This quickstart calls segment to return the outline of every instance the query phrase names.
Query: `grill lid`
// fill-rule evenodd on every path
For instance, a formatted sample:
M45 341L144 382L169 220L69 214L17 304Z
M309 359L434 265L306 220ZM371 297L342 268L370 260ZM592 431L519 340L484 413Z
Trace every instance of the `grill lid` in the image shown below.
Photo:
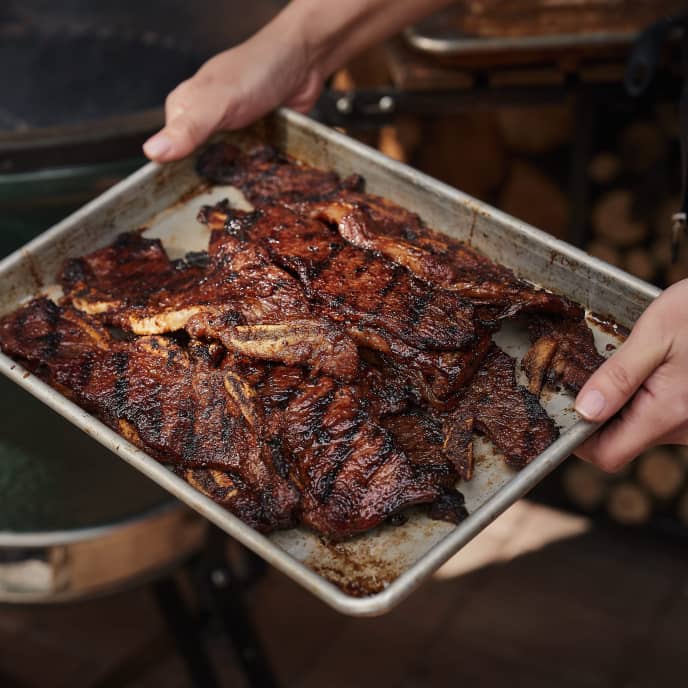
M151 31L139 34L119 32L109 28L84 27L63 31L52 31L32 25L11 24L0 29L0 63L6 67L0 103L0 130L11 131L75 124L149 109L161 106L167 93L182 80L191 76L202 63L207 55L193 51L190 45L171 36L163 36Z
M170 90L189 76L211 55L242 41L271 19L284 4L286 0L252 0L249 6L238 0L160 0L155 3L127 0L2 0L0 7L0 151L0 175L48 167L110 162L141 155L140 145L163 122L163 101Z

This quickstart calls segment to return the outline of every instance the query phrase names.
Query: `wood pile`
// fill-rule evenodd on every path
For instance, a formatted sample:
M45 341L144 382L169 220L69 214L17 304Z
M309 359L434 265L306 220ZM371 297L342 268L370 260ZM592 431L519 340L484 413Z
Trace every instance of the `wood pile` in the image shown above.
M633 526L649 525L658 520L668 523L672 522L679 528L688 528L688 447L665 446L649 450L617 474L608 474L590 464L572 458L564 465L561 477L563 490L567 499L577 510L593 515L605 515L613 521L622 525Z
M670 244L672 217L680 203L676 190L680 173L675 108L665 104L657 107L652 114L638 121L632 121L621 128L609 147L594 154L588 167L588 175L592 186L594 199L590 221L591 237L587 249L593 255L621 268L642 279L665 287L688 276L688 245L683 246L677 263L672 265L670 257Z

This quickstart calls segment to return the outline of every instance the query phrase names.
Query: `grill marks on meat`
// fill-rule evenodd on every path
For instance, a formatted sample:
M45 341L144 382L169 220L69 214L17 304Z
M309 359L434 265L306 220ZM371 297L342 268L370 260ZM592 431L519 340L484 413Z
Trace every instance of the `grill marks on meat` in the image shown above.
M500 319L528 311L534 347L524 363L536 394L544 383L559 383L572 389L599 362L579 307L522 281L464 245L425 228L419 217L383 199L363 193L360 176L341 180L336 175L300 165L268 148L245 154L227 146L209 148L198 164L207 177L239 187L257 209L249 213L232 210L226 203L204 208L199 217L211 230L207 254L170 262L159 242L134 233L123 235L111 246L66 263L60 277L65 296L62 307L40 298L0 320L0 346L7 352L250 525L264 532L301 523L332 539L342 539L395 519L410 505L427 504L431 516L457 522L467 513L455 485L457 476L470 479L474 470L472 443L474 432L486 434L514 467L524 466L556 438L556 430L533 394L515 384L514 361L491 342ZM129 333L117 337L113 327Z
M341 237L354 246L378 253L435 287L456 292L472 303L477 321L490 329L498 326L499 321L525 312L539 323L543 339L534 337L533 348L525 363L535 371L531 377L531 391L538 394L545 380L550 384L562 383L568 390L577 391L602 360L590 342L583 309L567 299L538 288L518 278L506 267L494 263L462 242L427 228L418 216L387 200L362 191L363 184L361 178L340 181L330 173L303 166L267 147L261 147L242 154L235 147L218 144L199 162L199 171L208 178L237 185L254 204L278 201L306 217L323 220L336 227ZM447 392L430 388L429 397L441 398ZM266 173L271 177L269 190L263 187ZM562 343L577 340L584 348ZM475 366L466 366L469 373Z
M366 531L409 506L435 501L456 479L451 467L441 455L436 456L434 462L415 461L395 441L394 437L367 408L366 398L361 396L355 385L341 385L328 378L307 381L287 407L285 413L285 440L293 459L294 479L302 493L301 520L317 531L337 539L344 532L351 534ZM441 474L438 479L437 465L441 466Z
M210 145L198 158L197 168L200 175L216 183L233 185L240 189L253 205L270 204L277 200L284 202L310 200L318 200L335 196L346 191L363 189L363 179L358 175L353 175L343 180L334 172L323 171L300 163L269 146L261 146L248 153L243 153L235 146L223 144Z
M462 495L454 489L456 471L445 450L445 441L446 435L440 418L416 406L403 414L382 418L381 423L390 433L399 446L403 446L415 472L430 477L438 486L440 491L436 498L430 503L429 512L432 518L458 523L467 515Z
M301 280L309 297L318 303L327 317L354 327L372 330L380 335L395 338L422 350L456 350L471 344L476 340L472 304L444 290L434 290L416 279L406 270L368 251L361 251L343 241L336 231L319 222L305 219L282 205L264 206L259 212L247 213L220 206L202 209L201 219L214 228L223 226L265 246L274 260Z
M363 180L359 177L342 180L332 173L304 166L268 147L260 147L243 154L236 147L219 144L209 148L199 161L198 171L210 180L236 185L254 205L273 204L277 201L292 208L301 215L324 220L335 225L343 239L360 248L378 252L429 284L456 292L483 307L482 311L489 320L511 317L524 310L541 311L566 314L574 317L582 314L581 308L564 298L536 288L515 276L509 269L494 263L463 243L428 229L418 216L385 199L362 192Z
M123 309L143 308L148 300L154 296L158 304L164 304L167 297L193 287L200 279L203 271L199 266L180 261L174 263L170 261L159 240L144 239L138 231L120 235L113 244L83 257L67 260L58 278L64 292L70 299L75 308L92 315L103 315L106 321L116 322L118 312Z
M408 382L416 387L420 396L440 405L468 379L484 354L489 340L489 331L474 324L472 307L467 301L448 291L430 287L414 277L405 269L370 251L362 251L341 240L337 231L318 221L300 217L285 206L265 206L253 214L233 210L224 204L202 209L200 219L216 232L225 227L226 231L260 243L280 266L299 278L316 311L328 320L338 323L358 345L381 353L403 372Z
M299 283L290 275L272 263L265 250L258 245L246 243L225 232L218 232L211 237L208 266L204 270L195 266L176 267L168 259L158 241L144 239L137 235L122 235L114 245L67 264L61 276L63 289L74 305L83 311L101 315L104 320L139 335L164 334L185 328L192 337L219 340L227 349L262 359L309 366L316 372L322 372L350 380L358 369L358 355L354 342L332 323L314 315ZM121 295L117 295L118 285L124 285ZM151 273L145 267L151 261Z
M363 371L360 385L349 385L324 376L306 378L303 369L242 361L230 355L216 368L205 344L193 340L186 349L167 336L140 336L132 342L116 342L99 324L81 312L41 298L1 322L0 330L3 349L69 390L76 401L158 459L175 466L176 473L260 531L291 526L296 518L320 533L337 540L369 529L409 506L433 501L451 487L456 477L451 465L441 456L406 454L379 421L382 414L400 409L402 403L370 366ZM92 374L85 380L81 371L86 357L90 357ZM60 347L53 347L54 336L60 337Z
M205 346L196 342L185 349L168 337L146 336L124 343L115 341L90 317L69 307L60 307L45 298L34 301L0 322L0 341L5 352L21 361L47 381L64 390L80 405L92 412L115 430L162 462L175 465L177 471L206 485L216 476L223 491L223 504L243 520L264 531L293 525L298 493L286 479L273 470L271 451L260 424L261 408L250 396L227 393L228 377L232 387L238 384L236 372L225 367L213 368ZM59 346L42 346L59 339Z
M301 204L311 215L335 224L343 238L357 247L378 252L428 283L456 293L472 301L485 321L489 322L513 316L523 311L532 310L580 315L580 308L567 300L546 291L538 289L518 278L508 269L493 263L463 244L442 238L423 227L418 218L394 211L389 202L384 202L369 195L349 194L349 200ZM423 243L418 241L419 235L427 235ZM414 237L413 241L406 239L409 235Z
M103 355L112 355L114 365L121 365L122 351L118 342L113 341L108 332L102 325L74 309L63 309L47 298L40 298L32 301L14 313L0 320L0 343L4 353L22 362L26 367L42 376L68 396L74 398L74 390L92 384L96 376L96 365Z

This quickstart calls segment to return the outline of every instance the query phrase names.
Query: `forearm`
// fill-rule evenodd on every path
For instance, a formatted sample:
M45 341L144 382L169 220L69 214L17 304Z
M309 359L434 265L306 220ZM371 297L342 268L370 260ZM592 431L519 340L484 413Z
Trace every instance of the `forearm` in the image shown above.
M324 0L293 0L265 30L273 31L275 36L293 33L295 29L300 32L301 43L307 53L306 58L312 67L325 77L337 70L358 53L392 35L422 17L449 4L452 0L344 0L338 1Z

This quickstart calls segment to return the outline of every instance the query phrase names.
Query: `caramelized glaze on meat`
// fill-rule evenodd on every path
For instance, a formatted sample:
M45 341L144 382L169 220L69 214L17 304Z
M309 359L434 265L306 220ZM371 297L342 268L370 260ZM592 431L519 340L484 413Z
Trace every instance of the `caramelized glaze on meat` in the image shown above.
M5 352L21 360L46 380L67 391L74 400L159 460L174 465L185 474L210 467L214 476L222 472L225 487L231 482L235 488L224 493L223 504L245 521L264 531L292 524L298 494L293 485L274 469L269 441L264 432L261 404L249 396L227 392L241 383L240 376L229 366L214 367L206 346L198 343L185 348L169 337L145 336L126 343L115 341L91 318L69 307L60 307L45 298L30 302L14 316L0 323L0 338Z
M529 320L529 328L533 345L523 360L523 367L529 379L529 390L538 396L544 385L555 386L559 385L577 394L590 376L605 361L596 349L592 332L583 319L572 320L540 315Z
M218 340L228 349L263 359L310 366L316 372L322 371L348 380L355 375L358 367L358 355L354 342L336 325L315 315L297 280L271 262L264 249L223 232L211 236L207 268L186 265L176 266L169 261L157 240L146 240L135 234L121 236L114 245L67 263L60 279L63 289L76 307L85 312L100 315L104 321L141 335L162 334L184 329L192 336ZM150 274L145 267L152 262Z
M443 482L453 480L447 460L439 460L444 466L443 481L421 463L414 463L395 441L393 435L379 424L378 419L368 411L366 400L355 386L339 385L327 377L306 382L285 410L285 442L294 465L294 479L302 494L301 515L303 522L319 532L335 537L342 532L354 533L365 531L410 505L431 502L442 493Z
M0 320L0 347L6 352L248 524L264 532L301 523L329 538L341 539L399 519L409 506L426 504L432 517L458 522L467 513L455 481L473 477L472 440L477 431L489 437L512 467L522 467L545 449L558 433L535 396L546 383L577 389L600 362L579 306L531 285L466 246L426 228L419 217L386 200L363 192L363 179L312 169L265 147L245 154L229 146L214 146L200 157L200 170L211 179L239 187L254 206L253 212L241 212L224 203L204 208L198 218L212 229L207 252L171 262L160 243L134 232L120 236L112 245L66 262L59 277L65 298L58 304L40 297ZM502 320L523 313L528 320L534 346L524 361L532 393L516 385L513 360L491 342Z
M232 210L225 204L202 209L200 219L217 232L223 226L227 233L258 242L266 248L275 262L300 280L316 311L330 321L338 323L358 345L379 352L396 363L407 379L417 385L420 395L429 400L443 400L466 381L486 351L490 331L474 322L472 306L468 301L444 289L435 289L417 279L405 269L370 251L357 249L342 240L337 231L318 221L303 218L284 206L265 206L252 214Z
M199 171L209 179L237 185L256 206L274 203L276 199L302 216L323 220L337 227L340 236L359 248L377 252L432 286L455 292L472 303L476 322L492 330L503 318L513 318L520 313L558 315L563 323L584 320L584 311L580 306L518 278L507 268L491 261L464 243L425 227L419 216L383 198L362 192L362 180L357 176L340 181L330 173L297 164L268 146L244 153L231 146L210 147L199 161ZM569 357L565 365L567 378L588 379L591 359L577 361ZM545 378L551 381L562 376L563 361L551 361L559 364L560 372L545 370ZM548 342L534 341L534 356Z
M493 345L468 386L458 409L448 416L446 424L445 451L455 464L458 472L465 479L471 479L474 470L471 440L473 429L478 430L488 436L504 456L507 464L515 468L521 468L550 445L559 435L553 422L543 409L535 395L517 384L515 377L515 364L512 358Z
M263 206L258 212L246 213L221 205L201 210L201 218L214 228L224 227L227 232L264 245L274 261L300 279L308 295L328 318L362 330L371 330L385 339L395 338L422 350L456 350L471 344L476 340L472 306L469 302L447 291L429 287L413 277L408 271L372 252L358 249L344 241L337 231L318 221L303 218L282 205Z

